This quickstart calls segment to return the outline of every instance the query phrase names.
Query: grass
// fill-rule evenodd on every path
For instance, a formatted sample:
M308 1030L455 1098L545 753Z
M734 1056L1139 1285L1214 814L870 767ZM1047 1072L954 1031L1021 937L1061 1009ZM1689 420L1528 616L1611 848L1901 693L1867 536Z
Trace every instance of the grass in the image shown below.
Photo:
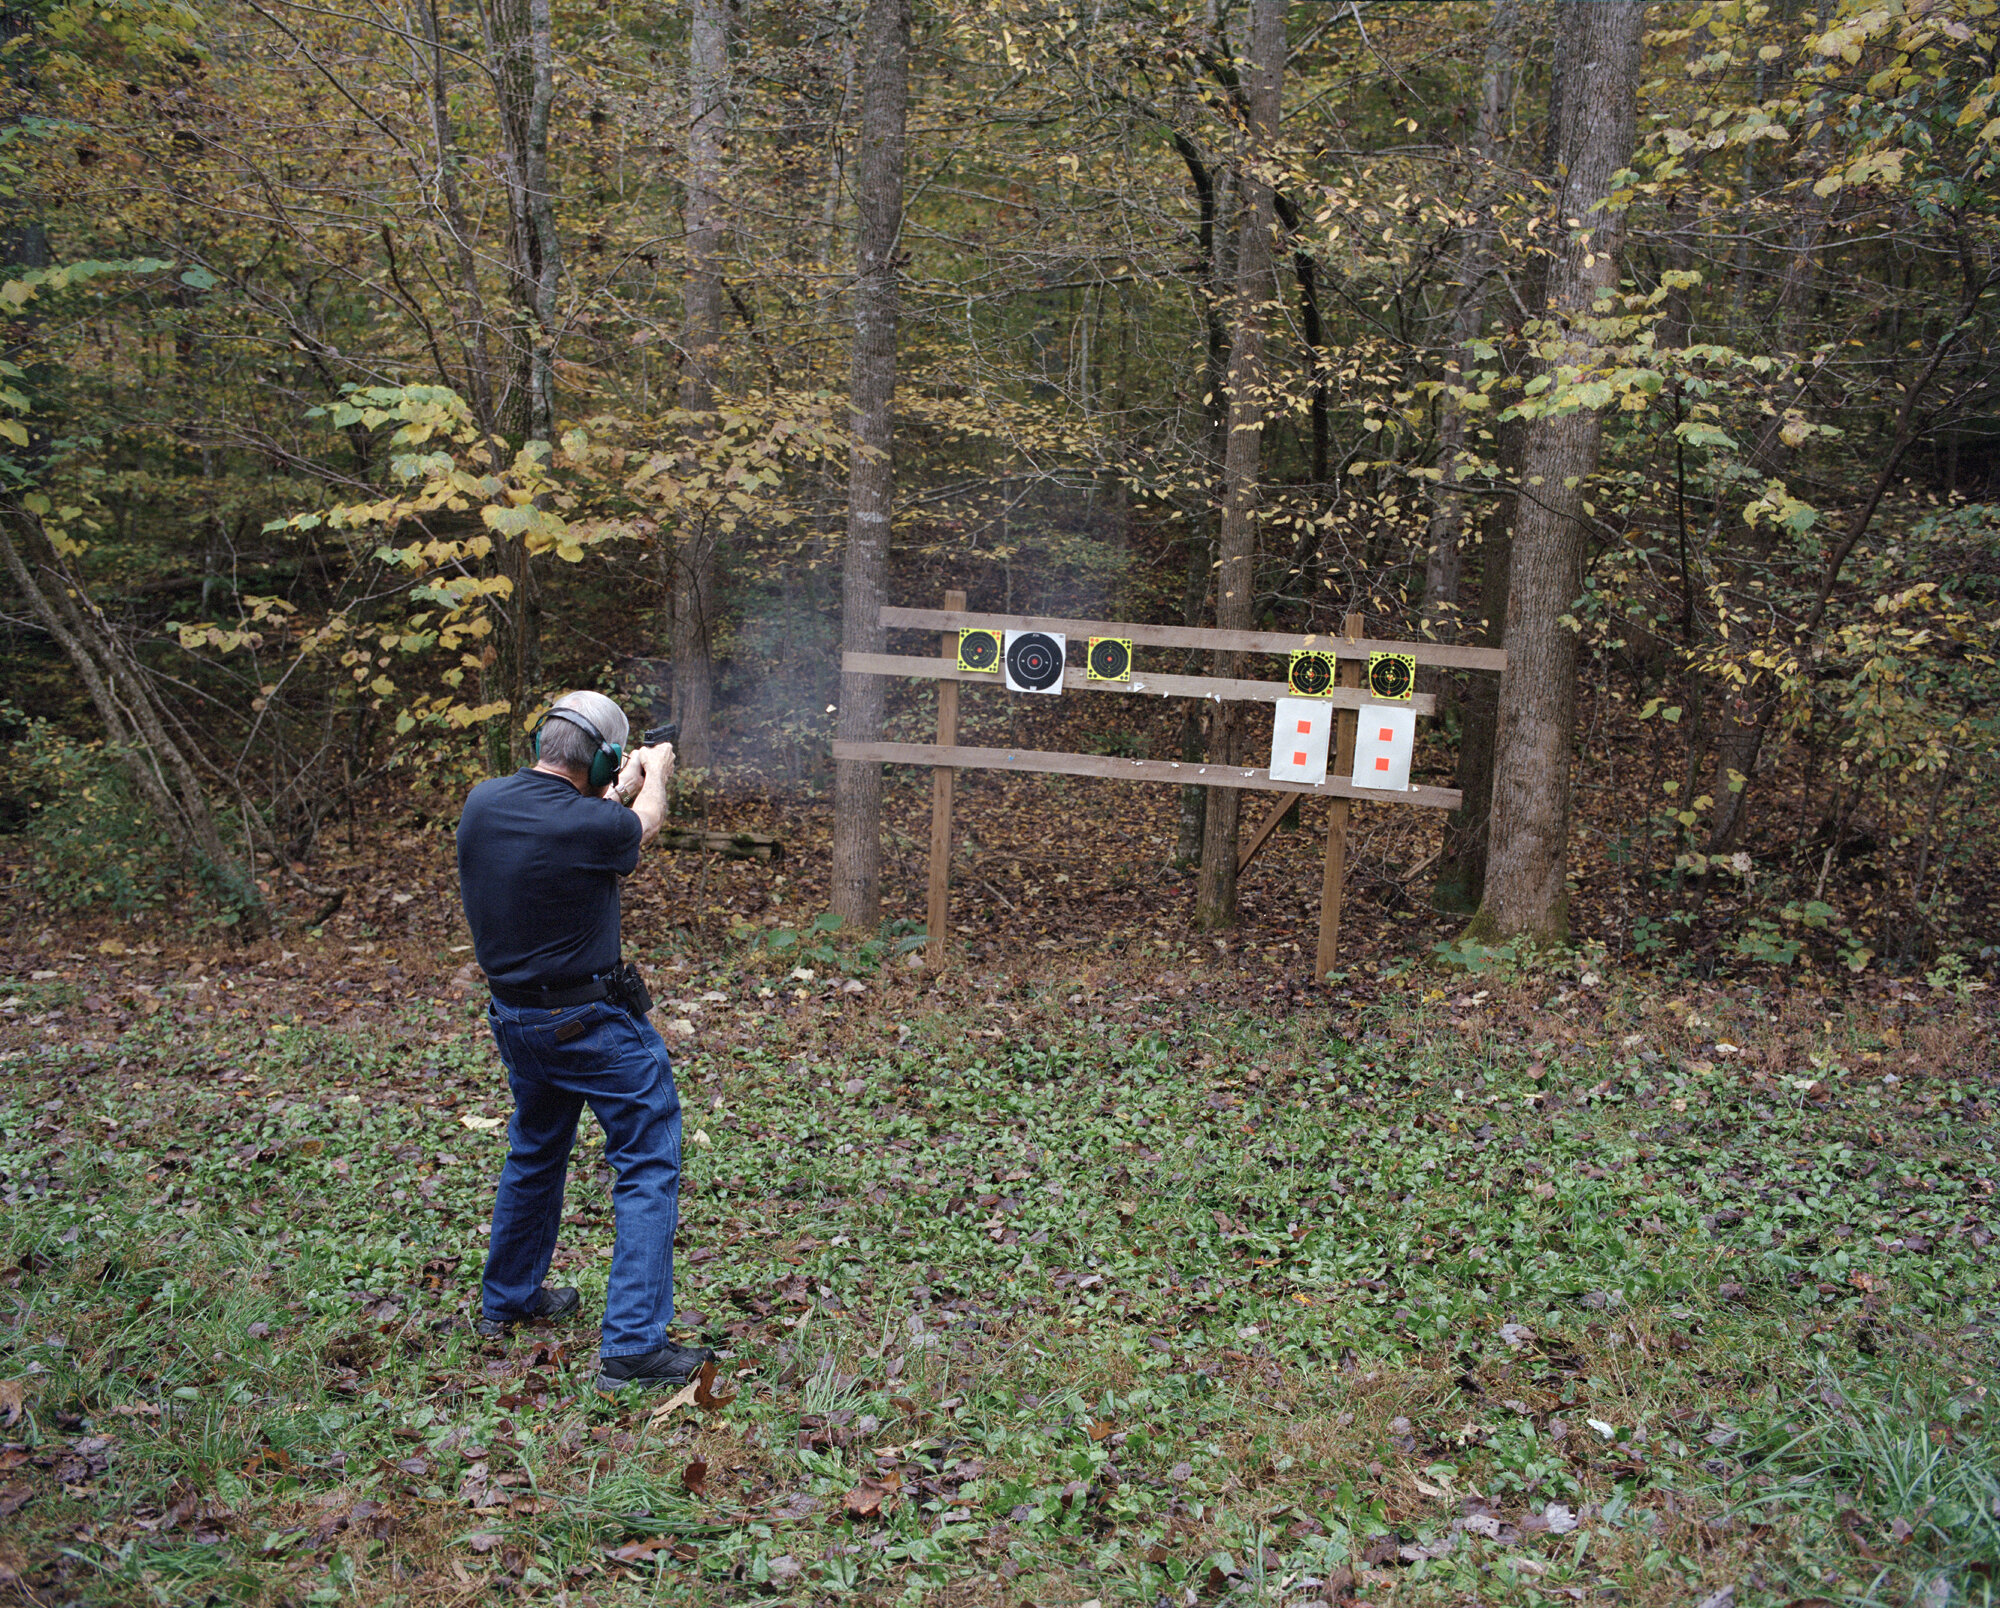
M1328 1009L1235 1008L1152 987L976 976L936 989L716 969L674 981L703 1032L681 1069L690 1145L678 1279L685 1321L727 1350L716 1406L673 1410L593 1395L587 1325L481 1343L468 1327L506 1097L473 1010L339 1031L247 1013L186 1020L166 1010L89 1047L29 1027L76 994L69 982L22 981L0 1103L8 1318L0 1358L0 1588L39 1602L448 1603L505 1593L574 1604L861 1600L893 1603L1694 1602L1728 1587L1739 1604L1990 1602L2000 1555L1994 1431L1993 1072L1984 1023L1961 1006L1876 1014L1745 994L1698 1001L1542 979L1461 995L1422 986ZM585 1128L557 1273L599 1311L611 1234L602 1151Z

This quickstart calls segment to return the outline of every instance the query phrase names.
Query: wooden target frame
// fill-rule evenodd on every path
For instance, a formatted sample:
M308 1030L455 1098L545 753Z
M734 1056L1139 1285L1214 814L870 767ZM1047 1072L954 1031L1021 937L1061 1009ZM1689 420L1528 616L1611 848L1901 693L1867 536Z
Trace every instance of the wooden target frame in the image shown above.
M944 960L955 771L983 769L1276 792L1284 796L1239 849L1237 870L1245 869L1302 795L1325 796L1330 803L1315 974L1321 980L1334 964L1340 920L1349 822L1353 801L1457 809L1463 795L1454 789L1413 784L1406 793L1356 787L1351 780L1358 710L1375 703L1361 684L1370 654L1407 654L1420 666L1498 672L1506 667L1504 650L1452 644L1367 639L1362 614L1347 615L1340 635L1300 635L966 612L963 591L947 591L942 610L883 607L878 618L884 628L942 631L939 658L850 652L842 654L842 673L938 681L937 741L933 744L834 742L834 760L924 765L933 769L932 831L929 859L927 962L935 970ZM1073 645L1098 637L1124 638L1134 645L1279 656L1310 649L1334 655L1338 678L1321 699L1335 709L1334 755L1320 784L1273 780L1264 768L1185 761L1140 760L1062 751L964 747L957 740L959 685L970 682L1005 688L1004 670L970 671L959 665L958 633L966 629L1060 633ZM1132 671L1126 682L1091 679L1082 654L1071 653L1060 685L1067 692L1271 703L1295 696L1288 679L1254 680ZM1396 703L1422 716L1435 713L1435 695L1419 692Z

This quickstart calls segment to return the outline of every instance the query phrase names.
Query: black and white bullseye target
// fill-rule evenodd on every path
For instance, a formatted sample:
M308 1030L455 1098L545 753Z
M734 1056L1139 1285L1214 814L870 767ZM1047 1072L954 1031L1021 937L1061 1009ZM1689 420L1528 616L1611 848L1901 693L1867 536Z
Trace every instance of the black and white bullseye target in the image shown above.
M1335 686L1335 655L1312 649L1292 652L1289 662L1289 687L1294 694L1305 697L1326 697Z
M967 628L959 633L957 664L962 671L989 672L1000 668L1002 648L999 633L988 629Z
M1087 679L1092 681L1115 682L1129 682L1132 669L1132 643L1130 639L1111 637L1091 637L1089 641L1086 661Z
M1034 631L1009 631L1005 633L1004 652L1005 684L1012 691L1058 694L1061 690L1065 665L1066 639L1064 634Z

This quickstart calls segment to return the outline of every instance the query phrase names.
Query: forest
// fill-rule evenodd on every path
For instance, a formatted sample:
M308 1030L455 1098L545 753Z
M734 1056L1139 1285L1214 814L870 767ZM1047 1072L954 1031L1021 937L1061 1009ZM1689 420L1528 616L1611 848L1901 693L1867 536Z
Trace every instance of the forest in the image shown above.
M0 1601L69 1605L890 1604L936 1608L1992 1607L2000 1575L1994 1025L2000 774L2000 0L684 0L0 0L0 1464ZM717 1356L676 1394L608 1393L595 1370L617 1224L605 1140L582 1126L548 1278L581 1292L574 1316L482 1333L481 1267L513 1110L460 897L453 838L469 788L527 763L551 702L577 688L680 731L666 823L622 886L624 955L645 975L681 1108L671 1324ZM1069 630L1059 696L980 685L958 628ZM1285 782L1272 696L1325 652L1327 779ZM1397 696L1411 792L1365 792L1354 710ZM1413 660L1396 694L1360 688L1360 646Z
M553 693L587 683L682 723L680 810L727 818L733 798L821 800L818 903L851 928L911 914L893 838L884 907L882 766L831 761L831 743L923 723L933 693L838 671L840 651L882 651L881 604L932 607L953 586L977 609L1312 634L1361 614L1371 638L1505 646L1505 675L1429 669L1417 774L1463 790L1378 855L1371 897L1475 946L1574 939L1707 974L1762 967L1990 970L1994 415L1989 403L1996 117L1991 25L1982 4L1404 4L966 11L700 5L652 16L509 1L490 7L10 6L4 507L8 716L20 752L7 811L36 901L128 915L193 903L259 929L324 908L313 860L331 825L414 789L442 801L516 760ZM1177 931L1236 926L1237 794L1098 787L1091 815L1152 814L1142 870L1187 873L1167 894ZM1101 749L1237 763L1262 745L1237 707L1187 697L1088 721ZM1240 675L1245 655L1140 649L1141 666ZM1053 712L1008 699L1009 741L1056 746Z

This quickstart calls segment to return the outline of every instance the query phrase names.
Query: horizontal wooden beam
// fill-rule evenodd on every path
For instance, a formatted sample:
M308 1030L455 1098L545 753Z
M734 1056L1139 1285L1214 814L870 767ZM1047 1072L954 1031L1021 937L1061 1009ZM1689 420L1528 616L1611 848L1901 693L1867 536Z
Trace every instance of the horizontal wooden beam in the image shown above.
M1330 777L1319 785L1272 780L1265 769L1046 751L892 743L834 742L833 758L843 760L1095 777L1119 780L1212 786L1451 809L1462 805L1462 792L1453 789L1416 785L1404 793L1356 787L1349 778Z
M879 621L885 628L942 631L974 628L996 630L1035 630L1062 633L1070 637L1111 636L1126 638L1138 645L1202 650L1284 654L1309 648L1363 661L1373 652L1409 653L1421 665L1500 672L1507 662L1504 650L1432 642L1349 638L1333 633L1302 635L936 610L910 609L884 606Z
M1089 679L1082 663L1073 661L1066 666L1063 684L1066 690L1274 703L1280 698L1295 696L1287 683L1135 672L1129 683ZM937 658L846 652L841 661L846 672L1005 686L1001 671L966 671L951 661ZM1376 702L1361 688L1335 687L1317 701L1338 708L1357 708ZM1429 716L1435 712L1435 697L1430 694L1417 694L1408 702L1418 715Z

